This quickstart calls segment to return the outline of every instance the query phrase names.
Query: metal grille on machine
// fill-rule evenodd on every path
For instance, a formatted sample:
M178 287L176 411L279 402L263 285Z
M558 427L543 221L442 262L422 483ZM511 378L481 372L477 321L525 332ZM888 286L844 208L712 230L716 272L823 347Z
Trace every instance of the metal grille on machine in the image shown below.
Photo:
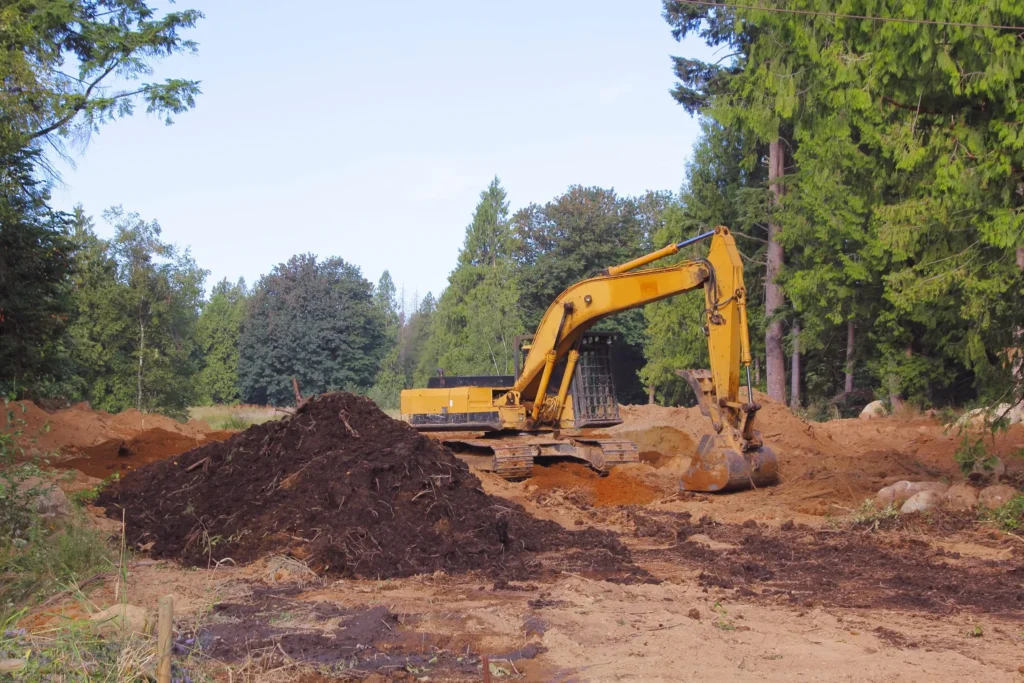
M612 373L611 350L613 335L597 333L583 335L580 348L580 358L574 374L572 389L574 416L577 427L598 426L611 422L616 424L620 418Z

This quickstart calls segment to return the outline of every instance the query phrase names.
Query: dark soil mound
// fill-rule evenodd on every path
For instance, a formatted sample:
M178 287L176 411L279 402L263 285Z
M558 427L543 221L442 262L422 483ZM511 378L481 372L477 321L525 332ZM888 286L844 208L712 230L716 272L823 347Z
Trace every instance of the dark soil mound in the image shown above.
M628 551L612 534L595 530L568 532L555 523L532 518L518 505L483 493L478 479L448 450L402 423L386 416L368 399L343 393L325 395L304 404L291 419L254 426L231 438L134 470L102 492L97 503L118 520L125 511L127 541L156 555L202 566L229 558L239 564L270 554L289 554L304 560L317 572L375 578L406 576L423 572L481 570L495 576L514 579L535 575L541 566L534 553L561 550L557 561L576 571L591 571L620 580L647 580L648 575L631 564Z

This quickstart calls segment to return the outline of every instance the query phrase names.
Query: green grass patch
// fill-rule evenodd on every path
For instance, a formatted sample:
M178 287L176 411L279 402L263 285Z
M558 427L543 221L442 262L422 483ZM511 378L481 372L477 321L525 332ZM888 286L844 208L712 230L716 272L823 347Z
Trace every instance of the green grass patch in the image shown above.
M983 511L982 518L993 522L998 526L1005 531L1013 532L1021 529L1024 525L1024 495L1019 493L1006 503L999 507L991 510Z
M261 424L269 421L281 419L285 414L280 412L269 406L241 405L216 405L195 407L189 409L190 418L206 422L213 430L244 430L255 424Z

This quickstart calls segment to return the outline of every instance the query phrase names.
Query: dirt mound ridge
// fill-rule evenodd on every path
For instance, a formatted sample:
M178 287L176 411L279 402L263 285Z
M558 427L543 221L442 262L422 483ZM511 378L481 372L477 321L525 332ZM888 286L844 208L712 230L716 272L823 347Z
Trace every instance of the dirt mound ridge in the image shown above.
M5 421L0 421L0 429L13 432L20 432L19 439L27 451L41 454L54 452L77 453L115 439L126 440L134 438L150 430L161 430L187 438L203 440L205 434L212 430L205 422L190 420L186 425L163 415L143 413L137 410L130 409L115 415L99 410L93 410L86 404L77 404L72 407L52 412L46 412L31 401L20 401L9 404L8 411L12 414L13 424L8 426Z
M218 561L248 562L265 555L287 553L304 560L319 573L377 578L396 577L443 570L450 573L477 569L505 578L527 578L541 569L535 553L561 550L557 561L569 563L575 571L617 572L617 578L645 580L646 574L631 564L627 549L610 533L591 530L568 532L555 523L532 518L516 504L484 493L477 478L445 448L381 412L369 399L338 392L309 401L287 420L255 426L223 442L208 444L169 460L158 461L132 472L103 492L97 502L118 520L124 508L128 541L157 555L203 566Z

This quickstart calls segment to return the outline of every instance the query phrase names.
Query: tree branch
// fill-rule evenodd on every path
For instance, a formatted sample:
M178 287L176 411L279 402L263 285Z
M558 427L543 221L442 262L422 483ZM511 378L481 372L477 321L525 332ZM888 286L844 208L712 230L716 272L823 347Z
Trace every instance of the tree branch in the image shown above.
M73 107L69 113L52 124L41 129L29 135L29 139L35 139L49 134L57 130L67 124L85 108L89 102L89 98L93 91L100 82L112 73L117 66L122 62L118 59L113 62L101 75L88 86L83 94L80 102ZM114 99L119 99L130 94L117 95Z

